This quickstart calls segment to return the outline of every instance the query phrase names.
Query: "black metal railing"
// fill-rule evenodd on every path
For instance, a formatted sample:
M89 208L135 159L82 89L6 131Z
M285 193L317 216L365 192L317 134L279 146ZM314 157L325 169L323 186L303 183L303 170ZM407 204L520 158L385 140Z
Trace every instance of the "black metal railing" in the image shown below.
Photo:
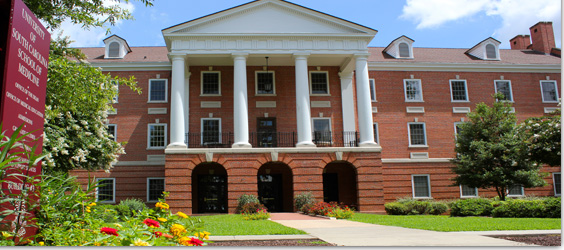
M290 147L294 147L298 141L297 138L297 132L249 132L249 143L255 148L265 148ZM230 148L234 142L234 132L225 132L223 133L186 133L186 142L189 148ZM359 133L355 131L333 132L312 132L312 142L318 147L357 147L359 140Z

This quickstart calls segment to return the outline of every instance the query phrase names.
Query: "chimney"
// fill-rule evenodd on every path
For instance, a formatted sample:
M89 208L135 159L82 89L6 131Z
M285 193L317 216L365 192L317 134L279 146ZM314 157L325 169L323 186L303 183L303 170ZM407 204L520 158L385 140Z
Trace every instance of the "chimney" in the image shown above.
M529 35L518 35L516 36L510 40L511 49L514 50L525 50L531 44L530 37Z
M550 54L552 49L556 47L555 44L554 32L553 31L552 22L539 22L531 27L530 31L532 39L532 49L536 51L542 52L546 54Z

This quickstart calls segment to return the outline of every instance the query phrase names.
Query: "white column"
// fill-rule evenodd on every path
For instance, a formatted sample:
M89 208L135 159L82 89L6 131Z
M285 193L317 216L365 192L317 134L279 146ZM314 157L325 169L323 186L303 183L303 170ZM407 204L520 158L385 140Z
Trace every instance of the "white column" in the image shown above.
M356 64L356 83L357 101L358 119L360 138L359 147L368 147L377 146L374 140L372 109L370 94L368 67L367 60L369 54L355 54Z
M187 133L190 131L189 128L189 113L190 115L189 106L189 85L191 74L189 70L189 66L186 67L185 82L185 89L184 94L185 92L184 107L184 115L185 133ZM189 147L188 142L186 142L187 147Z
M308 73L308 68L307 59L310 53L297 53L293 55L295 60L296 92L296 101L297 123L298 142L295 147L313 147L317 146L312 142L311 110L310 109L310 99Z
M185 107L184 103L185 99L185 58L186 54L175 54L171 53L170 55L172 62L171 104L170 121L170 143L167 148L173 147L178 148L186 148L185 139Z
M341 84L342 107L343 121L343 132L351 133L356 131L355 123L356 125L355 110L354 96L353 85L353 72L341 72L339 73ZM353 145L352 142L356 139L352 136L348 136L343 139L347 140L345 142L346 145Z
M248 110L247 86L246 63L246 59L249 53L234 53L232 56L234 60L234 135L234 141L233 148L247 148L251 147L249 140Z

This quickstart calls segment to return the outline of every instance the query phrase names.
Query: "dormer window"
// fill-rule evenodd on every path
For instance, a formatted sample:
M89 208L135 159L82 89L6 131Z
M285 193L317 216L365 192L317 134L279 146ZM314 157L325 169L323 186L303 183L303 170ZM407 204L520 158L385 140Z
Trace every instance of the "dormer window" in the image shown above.
M412 44L415 41L405 36L401 36L390 43L384 50L384 52L393 57L397 59L413 59L413 53Z
M502 43L495 39L490 37L482 41L464 53L483 60L501 60L499 50L499 45Z
M131 50L129 46L126 41L122 38L116 35L112 35L104 40L105 46L105 54L104 58L107 59L123 59L127 54L131 52Z

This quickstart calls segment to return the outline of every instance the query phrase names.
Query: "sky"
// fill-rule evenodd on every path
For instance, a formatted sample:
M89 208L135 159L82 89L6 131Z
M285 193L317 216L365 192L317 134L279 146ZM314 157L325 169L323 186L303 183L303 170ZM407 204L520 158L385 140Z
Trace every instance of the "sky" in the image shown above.
M393 40L403 35L407 36L415 40L414 47L440 48L470 48L488 37L493 37L501 42L501 49L510 49L509 40L518 34L530 35L529 28L540 21L552 21L555 34L556 47L561 48L561 0L289 0L290 2L328 14L378 30L377 34L368 46L375 47L385 47ZM85 31L81 27L65 22L55 34L61 33L72 38L74 47L103 47L102 40L111 35L115 34L125 39L130 46L165 46L161 30L188 21L249 2L252 0L154 0L154 6L146 7L138 1L120 2L121 6L131 11L136 20L123 20L111 27L111 33L106 35L106 29L94 29ZM114 0L104 0L108 5Z

